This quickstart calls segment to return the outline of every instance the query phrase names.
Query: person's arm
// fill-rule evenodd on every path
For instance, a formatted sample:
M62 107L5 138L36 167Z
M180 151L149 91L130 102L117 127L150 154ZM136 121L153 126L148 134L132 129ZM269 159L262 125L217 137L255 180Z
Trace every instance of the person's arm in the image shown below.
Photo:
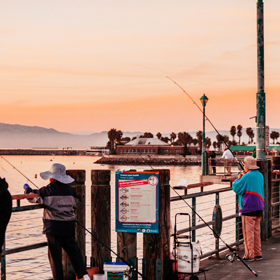
M24 184L23 189L24 187L24 193L27 194L31 193L38 194L38 197L33 198L29 198L27 199L30 203L34 203L43 204L43 199L40 195L40 194L39 190L35 190L31 189L29 185L28 184Z
M246 180L246 178L242 176L244 175L240 173L238 176L238 177L234 182L232 186L232 190L237 194L242 194L245 188Z

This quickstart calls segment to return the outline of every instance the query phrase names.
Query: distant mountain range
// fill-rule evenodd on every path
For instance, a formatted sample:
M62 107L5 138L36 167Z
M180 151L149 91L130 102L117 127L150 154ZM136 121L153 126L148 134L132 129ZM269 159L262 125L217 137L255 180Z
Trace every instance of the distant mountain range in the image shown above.
M0 148L9 149L51 148L56 148L60 149L70 147L73 149L88 149L92 146L105 146L108 141L107 131L103 131L99 133L87 131L88 132L78 132L74 133L60 132L54 129L49 129L36 126L28 126L13 124L0 123ZM131 138L138 135L143 135L145 132L123 132L123 136ZM216 140L217 133L214 131L207 131L205 136L211 138L212 142ZM246 133L246 128L243 128L243 134L241 138L241 142L248 143L248 137ZM232 140L232 138L227 130L222 130L218 132L222 135L228 135ZM196 138L196 131L194 132L189 132L192 137ZM271 128L270 131L278 131L280 134L280 129ZM170 133L163 133L162 136L170 137ZM157 132L152 132L155 138ZM235 137L237 142L238 138L239 137ZM253 128L255 134L255 129Z

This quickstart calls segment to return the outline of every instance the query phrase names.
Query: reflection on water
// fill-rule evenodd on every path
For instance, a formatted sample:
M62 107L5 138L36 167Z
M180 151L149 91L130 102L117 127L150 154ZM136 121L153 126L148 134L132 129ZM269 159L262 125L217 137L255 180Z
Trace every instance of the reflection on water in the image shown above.
M11 194L23 194L23 186L26 182L33 188L45 186L48 183L40 178L39 173L48 170L52 164L57 162L65 165L67 169L77 169L86 170L86 205L87 209L86 218L87 216L86 225L89 230L91 226L90 217L90 204L91 170L100 169L107 169L111 170L111 186L113 187L115 183L114 171L130 168L138 170L136 171L150 170L151 166L112 166L96 164L94 162L100 157L88 156L6 156L5 158L25 175L32 183L25 178L11 166L2 159L0 159L0 176L5 177L8 183ZM42 209L18 213L14 213L8 227L6 247L8 249L24 246L45 241L45 237L42 233ZM41 279L51 279L51 274L47 257L47 247L21 253L13 254L7 256L7 267L8 279L38 279L39 274ZM155 166L155 168L166 169L170 169L171 177L170 182L171 186L175 186L183 179L187 179L188 183L198 183L201 172L200 166ZM205 207L205 203L209 203L209 197L204 197L197 205L197 209L206 221L210 221L215 198L209 207ZM115 198L114 197L115 193L112 188L111 194L112 224L112 249L116 251L116 234L114 231ZM176 202L176 205L171 205L172 217L179 211L191 213L189 208L182 202ZM201 235L204 238L208 236L210 246L212 247L213 235L209 229L201 229ZM91 252L90 244L91 238L88 234L86 237L86 246L87 256L90 256ZM142 241L139 235L138 241L139 257L141 259L142 245ZM181 221L178 228L186 228L186 221ZM227 204L231 205L234 200L234 196L228 198ZM171 189L171 197L177 195ZM29 204L25 200L22 204ZM181 190L179 194L184 194Z

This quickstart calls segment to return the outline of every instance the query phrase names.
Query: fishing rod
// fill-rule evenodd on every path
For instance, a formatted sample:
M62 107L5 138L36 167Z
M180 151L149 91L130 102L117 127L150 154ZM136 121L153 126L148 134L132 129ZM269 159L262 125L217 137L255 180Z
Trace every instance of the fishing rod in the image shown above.
M10 165L18 172L32 184L38 189L40 188L34 183L26 176L19 170L11 163L6 159L2 156L0 157L4 160Z
M242 259L234 249L230 246L222 239L220 235L218 235L214 229L205 221L191 205L177 192L175 188L170 185L170 187L178 196L198 217L213 233L215 237L216 235L222 242L230 251L233 255L245 265L255 276L256 277L258 277L258 274ZM230 259L231 255L230 255L226 257L229 261L233 262L234 258L233 260ZM154 168L149 164L141 157L144 161L146 163L154 170Z
M233 153L228 145L224 139L225 138L221 135L213 124L203 111L194 100L184 89L184 88L179 85L178 83L168 76L165 77L168 78L170 80L182 90L192 101L197 108L201 111L203 115L210 124L214 129L219 136L220 138L224 143L231 153L234 158L237 162L241 169L244 171L244 167L243 165L236 157Z

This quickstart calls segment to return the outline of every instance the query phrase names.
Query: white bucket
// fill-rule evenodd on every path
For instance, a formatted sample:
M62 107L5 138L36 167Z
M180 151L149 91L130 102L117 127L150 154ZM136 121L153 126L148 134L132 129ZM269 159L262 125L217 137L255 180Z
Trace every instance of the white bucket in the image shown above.
M183 244L179 243L178 250L178 272L181 273L191 273L192 271L192 262L193 264L193 273L195 273L199 271L200 258L201 254L201 246L199 242L192 242L193 252L193 260L191 260L192 253L190 244Z
M106 278L105 274L97 274L93 275L93 280L106 280Z
M104 265L103 269L104 267L105 279L108 280L114 279L123 280L129 280L129 277L128 277L124 275L124 271L129 269L129 266L122 262L105 262Z

